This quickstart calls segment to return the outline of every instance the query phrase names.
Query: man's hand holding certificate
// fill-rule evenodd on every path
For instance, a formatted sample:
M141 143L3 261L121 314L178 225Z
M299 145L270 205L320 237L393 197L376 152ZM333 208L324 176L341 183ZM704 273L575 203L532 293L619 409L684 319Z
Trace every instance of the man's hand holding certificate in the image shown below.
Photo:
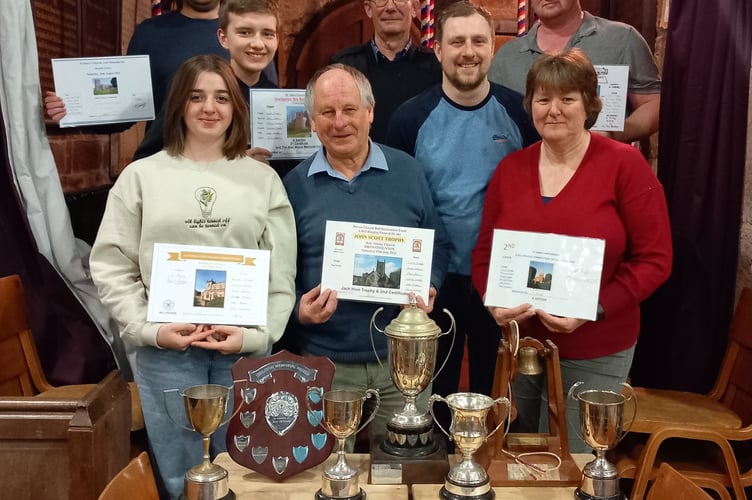
M176 322L215 325L261 326L267 323L267 311L270 251L155 243L154 247L151 284L149 293L147 321L172 323Z
M597 315L597 308L605 247L605 241L599 239L496 229L493 238L485 306L514 307L527 302L535 308L557 316L595 320Z
M321 289L336 289L338 299L400 304L409 304L408 296L411 292L420 296L428 303L433 250L434 230L428 229L327 221L322 271Z

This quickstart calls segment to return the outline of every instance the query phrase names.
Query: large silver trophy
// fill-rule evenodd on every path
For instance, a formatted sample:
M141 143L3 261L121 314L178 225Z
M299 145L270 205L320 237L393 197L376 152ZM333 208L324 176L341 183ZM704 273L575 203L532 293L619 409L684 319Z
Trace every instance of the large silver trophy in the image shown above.
M580 416L580 426L583 440L596 451L596 458L583 467L582 482L575 492L575 497L582 500L620 500L626 498L619 488L619 478L615 466L606 460L605 453L623 439L632 423L636 412L636 405L632 405L633 411L631 419L624 425L624 407L627 402L634 399L634 391L629 384L622 384L628 395L616 391L591 389L579 390L584 382L577 382L570 388L568 397L579 402Z
M489 477L485 469L473 460L473 454L501 427L511 411L511 402L505 397L494 399L483 394L463 392L451 394L444 398L438 395L431 395L429 409L436 420L433 407L436 401L443 401L449 408L452 416L449 433L436 421L439 428L453 441L462 454L462 461L452 466L440 491L440 497L445 500L460 500L472 498L474 500L492 500L496 495L491 487ZM491 432L487 432L486 422L488 413L496 404L502 404L506 409L506 414Z
M322 486L315 496L316 500L346 499L351 500L361 500L365 499L365 492L359 487L359 471L348 464L345 454L345 440L350 436L357 433L366 426L376 415L380 402L378 390L368 388L366 391L348 390L333 390L323 394L323 421L327 429L338 441L337 459L335 463L325 467L322 477ZM376 404L374 410L366 422L359 426L362 414L363 404L368 397L376 397Z
M392 416L388 422L386 438L381 444L381 449L392 455L409 458L428 455L436 451L438 447L433 437L433 421L426 411L420 411L416 406L416 399L428 386L445 365L449 355L444 360L439 370L435 370L438 341L439 337L455 331L455 320L449 311L443 310L451 318L451 328L446 332L442 332L435 322L417 306L414 298L410 306L402 310L398 316L388 324L384 330L380 330L375 324L376 317L383 308L378 308L374 313L371 320L371 336L374 328L388 337L388 348L392 380L399 391L403 394L405 401L403 408Z
M232 388L211 384L206 384L189 387L182 392L183 401L190 428L173 421L185 429L198 432L202 435L203 447L203 462L189 469L184 478L184 493L181 498L189 500L233 500L235 496L228 486L228 472L222 467L211 462L209 453L211 436L220 426L226 424L231 418L223 421L226 411L229 395ZM174 389L165 392L165 394L179 391ZM172 419L168 409L168 416Z

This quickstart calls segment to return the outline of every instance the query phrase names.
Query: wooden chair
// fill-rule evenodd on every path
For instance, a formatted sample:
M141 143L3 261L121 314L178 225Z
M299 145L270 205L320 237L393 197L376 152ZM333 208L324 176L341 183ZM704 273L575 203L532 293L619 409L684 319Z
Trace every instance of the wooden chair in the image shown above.
M47 399L64 398L79 398L94 388L96 384L88 384L54 387L47 380L43 371L28 320L27 306L21 281L17 274L0 278L0 352L0 396L34 396ZM144 424L140 401L135 383L128 383L131 394L131 430L136 431L144 428Z
M663 500L673 498L680 498L683 500L699 500L712 499L712 497L686 477L677 471L667 463L663 463L660 467L656 478L647 495L646 500Z
M721 498L731 498L727 488L731 488L737 499L746 498L744 488L752 485L752 468L741 471L731 443L741 446L752 446L752 377L748 374L752 361L752 289L744 288L738 302L730 330L727 350L713 389L707 395L685 392L635 387L637 410L635 420L630 430L631 434L609 456L615 462L621 478L635 478L632 494L633 499L643 499L649 482L658 476L658 464L667 462L684 475L703 488L715 490Z
M147 452L142 452L131 460L129 464L116 475L108 484L99 496L97 500L159 500L159 496L152 467Z

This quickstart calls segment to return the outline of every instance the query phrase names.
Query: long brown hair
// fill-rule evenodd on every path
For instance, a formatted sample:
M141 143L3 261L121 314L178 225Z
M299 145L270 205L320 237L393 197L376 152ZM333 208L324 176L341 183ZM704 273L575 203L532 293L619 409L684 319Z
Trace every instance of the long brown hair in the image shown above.
M216 55L199 55L191 58L182 64L174 76L165 108L163 134L164 149L172 156L178 156L184 152L186 139L186 126L184 120L184 114L198 76L204 72L216 73L222 78L227 86L233 114L231 122L225 134L225 140L222 152L226 159L234 159L244 156L250 140L249 119L249 111L234 74L228 62Z

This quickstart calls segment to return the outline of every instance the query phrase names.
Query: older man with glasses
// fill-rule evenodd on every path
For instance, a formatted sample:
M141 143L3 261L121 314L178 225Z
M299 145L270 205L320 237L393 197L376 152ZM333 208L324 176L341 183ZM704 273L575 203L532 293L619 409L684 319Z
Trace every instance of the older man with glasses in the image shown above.
M376 142L384 142L388 121L395 109L405 101L441 81L442 75L441 67L432 50L413 44L411 37L411 26L419 11L418 0L364 0L364 7L366 14L373 22L374 36L368 43L344 49L332 57L330 62L346 64L359 70L366 76L372 87L375 99L374 119L369 136Z

